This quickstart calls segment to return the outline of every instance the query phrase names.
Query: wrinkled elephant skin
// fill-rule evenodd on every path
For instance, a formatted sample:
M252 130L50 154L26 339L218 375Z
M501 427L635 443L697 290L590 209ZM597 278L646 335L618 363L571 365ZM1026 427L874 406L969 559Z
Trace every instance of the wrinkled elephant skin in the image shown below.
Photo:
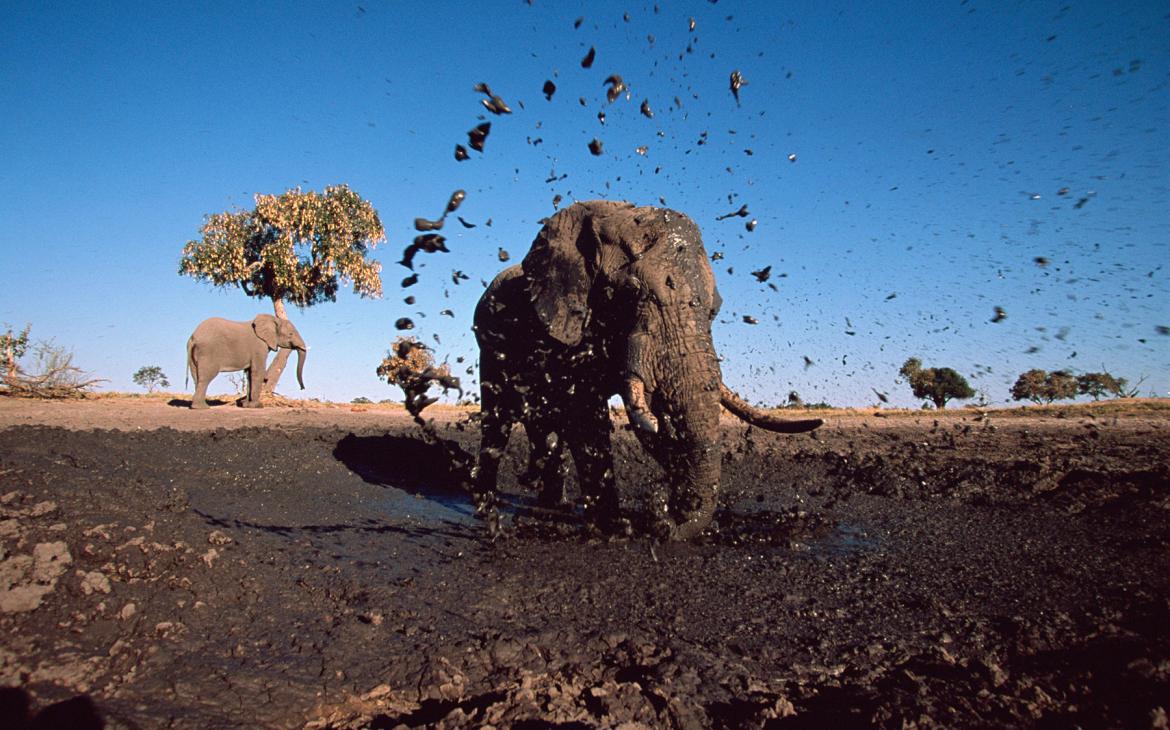
M698 228L687 216L671 210L607 201L590 201L572 205L546 220L523 262L500 273L484 293L475 312L475 330L480 349L483 431L475 489L480 510L489 511L494 505L499 461L513 423L523 422L531 445L529 468L522 480L540 483L542 502L555 503L564 501L565 448L574 456L587 517L607 529L624 529L614 477L607 400L620 394L641 443L667 471L670 495L659 528L672 539L689 539L706 529L716 509L720 472L719 421L721 403L737 416L762 428L783 432L809 431L821 425L820 420L784 421L753 408L724 386L710 328L722 304Z

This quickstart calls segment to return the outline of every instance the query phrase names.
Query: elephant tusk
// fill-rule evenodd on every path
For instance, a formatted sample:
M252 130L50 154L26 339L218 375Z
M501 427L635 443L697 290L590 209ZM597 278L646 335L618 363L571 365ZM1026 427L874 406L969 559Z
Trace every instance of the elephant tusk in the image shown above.
M763 429L780 433L800 433L814 430L824 424L823 419L788 420L768 414L750 405L724 384L720 383L721 405L734 415L748 423Z
M644 384L638 377L629 377L626 382L624 397L628 416L630 421L635 427L640 428L650 433L657 433L659 429L658 421L650 411L646 401Z

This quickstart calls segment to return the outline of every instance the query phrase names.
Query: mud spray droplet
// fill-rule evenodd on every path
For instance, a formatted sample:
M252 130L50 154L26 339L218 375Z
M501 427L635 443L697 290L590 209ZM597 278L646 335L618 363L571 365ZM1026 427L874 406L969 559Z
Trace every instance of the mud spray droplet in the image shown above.
M790 163L795 163L797 160L797 155L794 153L790 153L787 157L787 158Z
M586 69L591 68L595 59L595 48L591 47L585 57L581 61L581 66Z
M546 80L542 88L542 91L548 101L550 101L555 93L557 88L554 82L550 80Z
M990 321L993 323L997 323L1002 321L1007 318L1006 312L1002 307L996 306L994 309L994 316Z
M455 146L454 156L457 161L463 161L469 159L469 155L466 149L460 143Z
M603 151L603 144L599 139L594 138L588 145L590 152L595 156L600 156Z
M410 330L414 328L414 324L412 320L406 317L402 317L395 321L395 328L401 331L406 330Z
M611 86L607 91L607 98L610 103L614 102L627 88L621 76L617 74L613 74L606 78L604 83Z
M484 144L491 130L491 122L485 122L478 125L468 132L469 144L471 148L481 152L484 150Z
M752 219L745 224L745 227L748 232L753 232L756 228L758 224L757 219Z
M447 203L445 215L456 211L466 197L465 191L461 189L458 189L452 193Z
M643 100L641 104L640 109L641 114L647 118L651 119L655 116L649 104L648 100Z
M743 321L747 324L754 325L758 324L758 320L752 316L748 315L743 315Z
M717 217L716 220L722 220L734 217L746 217L750 214L747 205L744 204L736 211L725 214Z
M747 82L743 77L739 70L733 70L730 75L730 89L736 101L738 106L740 102L740 98L739 94L740 90Z

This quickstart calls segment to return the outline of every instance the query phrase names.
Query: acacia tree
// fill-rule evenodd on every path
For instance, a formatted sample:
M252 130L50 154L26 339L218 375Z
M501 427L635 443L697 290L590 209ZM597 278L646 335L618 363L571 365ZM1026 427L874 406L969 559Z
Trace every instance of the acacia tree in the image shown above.
M919 359L911 357L905 362L899 372L909 383L915 396L931 400L939 410L944 409L947 401L953 399L965 399L974 397L975 393L964 377L952 368L923 368Z
M324 193L291 189L280 195L255 195L255 209L209 214L200 232L202 236L185 244L178 272L223 287L239 286L247 296L271 299L276 317L288 320L285 302L304 308L325 301L334 301L341 282L352 282L354 293L371 299L381 296L380 263L366 259L367 253L386 237L375 208L347 186L343 184L325 188ZM264 393L271 393L279 380L291 351L282 347L265 374Z
M1021 374L1011 388L1011 397L1016 400L1030 400L1037 404L1042 403L1049 404L1057 400L1076 398L1078 391L1078 382L1076 377L1066 371L1061 370L1050 372L1039 369L1033 369Z

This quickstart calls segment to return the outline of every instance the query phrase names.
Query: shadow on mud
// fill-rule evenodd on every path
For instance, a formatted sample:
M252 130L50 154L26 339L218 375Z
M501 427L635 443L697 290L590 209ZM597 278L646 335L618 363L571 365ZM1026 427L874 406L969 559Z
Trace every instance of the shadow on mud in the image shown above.
M107 726L92 699L86 695L79 695L71 699L53 703L34 712L32 698L24 689L13 687L0 688L0 727L9 728L13 730L48 730L56 728L76 728L77 730L100 729Z
M395 435L361 436L350 433L337 443L333 455L352 472L370 484L390 488L381 507L389 513L419 519L429 523L465 528L473 523L474 508L470 498L471 469L476 460L456 442L446 439L435 442Z
M168 406L187 409L191 409L192 399L186 399L174 398L166 402ZM216 407L230 404L231 403L239 404L239 400L225 400L212 398L208 398L207 402L210 407Z
M349 469L370 484L392 487L427 497L447 499L454 497L467 498L471 468L476 459L455 442L446 440L439 444L429 443L419 439L392 435L374 436L358 436L351 433L340 440L332 454Z

